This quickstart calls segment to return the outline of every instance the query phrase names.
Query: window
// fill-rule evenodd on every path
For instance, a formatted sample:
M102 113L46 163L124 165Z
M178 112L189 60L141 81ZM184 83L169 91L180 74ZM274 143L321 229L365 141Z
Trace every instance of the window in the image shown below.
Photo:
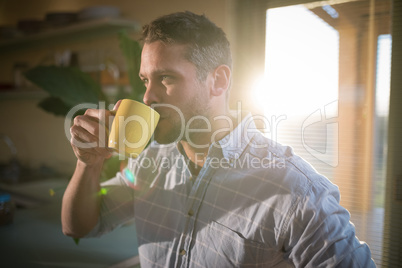
M266 134L280 142L292 146L295 152L313 165L317 170L339 186L341 194L341 204L349 210L359 238L369 244L375 261L380 268L383 264L383 242L384 202L387 148L386 143L390 83L391 49L391 1L386 0L376 1L363 0L359 1L332 1L332 5L319 1L301 5L272 8L267 10L266 41L266 74L255 87L255 101L264 100L260 104L266 117L276 119L275 131Z

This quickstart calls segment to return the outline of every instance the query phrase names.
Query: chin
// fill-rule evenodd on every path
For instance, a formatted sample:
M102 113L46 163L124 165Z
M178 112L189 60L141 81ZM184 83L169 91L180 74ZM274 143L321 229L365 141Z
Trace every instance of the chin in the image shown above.
M160 144L169 144L178 141L179 136L180 134L180 130L179 128L177 129L173 127L169 124L169 125L162 124L158 124L157 128L155 129L154 136L154 140Z

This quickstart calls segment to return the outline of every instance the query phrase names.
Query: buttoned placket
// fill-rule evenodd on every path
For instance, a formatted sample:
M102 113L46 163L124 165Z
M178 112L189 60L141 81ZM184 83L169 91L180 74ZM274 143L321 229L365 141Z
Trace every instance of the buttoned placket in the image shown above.
M203 167L193 183L193 186L187 203L186 210L187 217L185 226L179 242L177 267L189 267L190 256L191 252L190 250L193 242L195 229L196 229L197 217L198 213L203 201L204 196L214 172L215 172L215 169L209 168L210 157L207 157L206 161Z
M177 252L178 256L176 260L176 267L189 267L190 265L191 251L192 243L195 243L194 239L199 210L203 202L204 197L210 182L216 169L209 167L211 160L215 157L225 157L229 162L229 167L234 167L236 161L240 156L245 147L246 143L242 140L241 148L235 148L234 152L227 150L222 150L220 146L212 145L210 147L209 153L202 169L197 177L193 181L193 183L186 207L186 222L178 244ZM229 135L226 139L226 142L229 138ZM191 175L189 175L189 181Z

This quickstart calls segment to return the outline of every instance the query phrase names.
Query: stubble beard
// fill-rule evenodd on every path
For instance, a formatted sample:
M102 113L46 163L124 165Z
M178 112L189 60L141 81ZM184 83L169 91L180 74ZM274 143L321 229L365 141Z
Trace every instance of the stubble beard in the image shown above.
M199 90L200 94L196 95L190 102L186 104L185 108L187 108L186 111L179 110L184 116L184 123L182 122L181 117L176 111L172 113L169 117L162 119L169 121L170 127L169 125L170 130L165 133L158 127L163 127L158 125L155 131L154 138L159 144L168 144L182 140L193 142L199 140L200 136L205 135L205 132L188 132L189 141L186 137L187 126L189 121L196 116L204 117L208 120L210 120L210 106L206 96L200 92L207 89L200 86L195 90ZM205 120L195 119L190 125L191 130L200 129L207 129L207 125Z

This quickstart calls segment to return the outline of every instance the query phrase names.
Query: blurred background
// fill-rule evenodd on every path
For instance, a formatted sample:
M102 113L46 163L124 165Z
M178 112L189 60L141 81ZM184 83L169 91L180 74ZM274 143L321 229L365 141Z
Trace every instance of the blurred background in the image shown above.
M50 94L26 80L22 74L36 66L74 66L94 79L110 104L133 91L129 68L117 34L124 29L132 40L138 39L141 27L157 17L173 12L187 10L207 16L225 31L231 44L234 62L234 76L230 102L232 109L248 110L259 116L256 120L262 131L270 138L288 145L340 188L342 205L349 210L359 238L368 242L378 267L399 267L402 262L401 228L402 210L402 168L400 164L402 125L401 112L402 0L337 0L325 1L303 0L172 0L168 1L156 0L143 1L131 0L98 1L92 0L0 0L0 159L1 167L9 170L14 162L47 178L71 176L75 166L75 159L65 132L65 117L43 110L37 105ZM15 178L2 181L17 185L22 183L22 179Z

